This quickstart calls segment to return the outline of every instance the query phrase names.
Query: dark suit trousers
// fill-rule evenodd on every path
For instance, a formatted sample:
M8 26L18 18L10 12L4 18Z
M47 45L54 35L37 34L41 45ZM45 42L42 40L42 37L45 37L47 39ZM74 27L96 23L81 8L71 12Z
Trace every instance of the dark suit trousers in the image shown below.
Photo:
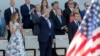
M11 35L10 30L8 30L8 37L7 38L8 42L9 42Z
M40 56L52 56L52 41L50 36L48 42L39 42L40 50ZM44 38L44 40L45 40L45 39Z

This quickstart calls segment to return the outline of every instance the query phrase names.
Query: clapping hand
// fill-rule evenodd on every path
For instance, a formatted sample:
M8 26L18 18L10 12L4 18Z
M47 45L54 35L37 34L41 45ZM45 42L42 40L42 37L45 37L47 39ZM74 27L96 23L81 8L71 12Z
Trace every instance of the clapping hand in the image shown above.
M31 13L34 12L35 8L32 8L30 11Z

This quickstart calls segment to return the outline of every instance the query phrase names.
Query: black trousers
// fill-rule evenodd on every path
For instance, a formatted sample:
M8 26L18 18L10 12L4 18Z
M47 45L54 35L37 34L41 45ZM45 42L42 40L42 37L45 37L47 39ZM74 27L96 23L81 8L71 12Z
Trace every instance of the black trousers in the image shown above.
M8 37L7 38L8 42L9 42L11 35L10 30L8 30Z
M40 56L52 56L52 41L51 36L48 41L49 42L39 42L40 52ZM45 40L45 39L44 38L44 40Z

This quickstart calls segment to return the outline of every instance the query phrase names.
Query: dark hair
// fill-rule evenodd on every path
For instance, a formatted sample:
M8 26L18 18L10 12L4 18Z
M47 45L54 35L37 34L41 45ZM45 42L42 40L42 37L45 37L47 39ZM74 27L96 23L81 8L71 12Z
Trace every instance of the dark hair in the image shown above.
M74 8L78 5L75 1L74 3Z
M81 15L78 13L73 13L73 16L77 15L75 14Z
M51 6L55 6L53 5L60 3L58 1L54 1L51 5Z
M0 11L1 13L1 9Z
M11 22L14 24L15 23L14 20L16 16L16 14L18 14L18 18L19 17L17 21L19 23L20 23L20 19L19 14L18 12L14 12L11 16Z
M42 0L41 5L41 11L45 10L44 9L43 6L43 2L46 1L47 5L46 4L46 8L48 8L48 1L46 0Z

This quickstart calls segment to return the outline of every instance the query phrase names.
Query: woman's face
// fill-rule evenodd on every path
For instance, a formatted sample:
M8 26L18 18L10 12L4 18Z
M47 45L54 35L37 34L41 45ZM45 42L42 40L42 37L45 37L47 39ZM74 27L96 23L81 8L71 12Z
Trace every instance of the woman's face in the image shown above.
M69 9L70 8L74 8L74 3L75 2L72 1L68 2Z
M45 1L43 1L43 6L47 6L47 2Z
M19 17L18 13L16 13L15 18L16 20L20 18Z

